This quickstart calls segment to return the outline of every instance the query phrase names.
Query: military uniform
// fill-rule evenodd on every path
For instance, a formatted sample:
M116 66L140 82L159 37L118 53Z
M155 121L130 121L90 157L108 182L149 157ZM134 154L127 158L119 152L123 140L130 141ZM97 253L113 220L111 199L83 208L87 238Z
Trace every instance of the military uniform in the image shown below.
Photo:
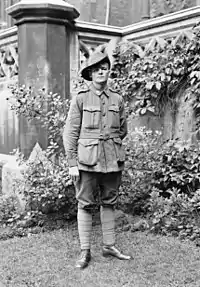
M79 170L95 173L117 173L109 175L115 177L118 184L116 187L117 190L120 182L121 172L124 167L125 154L122 139L127 135L127 126L125 113L123 99L120 95L108 87L100 93L96 90L92 83L87 90L81 90L72 100L71 106L64 132L64 143L67 154L68 161L70 166L78 165ZM112 204L116 203L116 194L113 194L115 201L108 195ZM77 199L81 202L80 192L77 192ZM79 189L83 188L82 184L78 183ZM87 206L86 201L84 197L84 205ZM83 189L88 190L88 186ZM91 200L89 200L89 204L91 205ZM92 174L93 178L96 175Z
M78 212L77 216L78 222L79 237L81 243L82 257L77 263L76 267L85 268L91 259L90 252L90 237L92 226L92 216L91 212L95 204L94 196L98 185L100 190L101 218L104 245L103 250L103 256L111 255L124 260L130 259L130 256L123 255L120 251L115 248L114 223L114 206L117 201L119 188L121 180L121 173L124 167L125 153L122 141L127 133L127 125L123 98L117 93L107 86L100 90L96 90L93 82L86 90L82 90L72 99L63 135L63 141L69 166L69 168L77 170L78 166L79 176L79 180L74 182L76 190L76 197L78 201ZM104 61L110 64L108 57L102 53L98 52L91 57L90 64L86 68L82 70L82 75L86 80L91 81L89 70L92 66Z

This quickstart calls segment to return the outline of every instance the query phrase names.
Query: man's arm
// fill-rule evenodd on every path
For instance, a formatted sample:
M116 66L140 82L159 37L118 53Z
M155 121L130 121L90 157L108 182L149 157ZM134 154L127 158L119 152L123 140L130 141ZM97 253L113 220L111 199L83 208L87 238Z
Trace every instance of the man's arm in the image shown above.
M127 129L127 122L125 109L124 102L123 98L121 96L120 103L119 111L120 113L120 138L123 140L127 134L128 130Z
M69 166L70 167L77 166L77 144L80 132L81 126L81 120L82 114L80 104L80 98L77 97L80 95L73 97L68 114L68 115L64 129L63 134L63 142Z

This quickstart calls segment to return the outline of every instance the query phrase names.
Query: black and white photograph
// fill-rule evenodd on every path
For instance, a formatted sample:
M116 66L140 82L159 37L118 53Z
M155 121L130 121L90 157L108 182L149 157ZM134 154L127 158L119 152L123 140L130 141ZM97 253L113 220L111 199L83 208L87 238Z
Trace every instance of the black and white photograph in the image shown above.
M200 0L0 0L0 287L200 287Z

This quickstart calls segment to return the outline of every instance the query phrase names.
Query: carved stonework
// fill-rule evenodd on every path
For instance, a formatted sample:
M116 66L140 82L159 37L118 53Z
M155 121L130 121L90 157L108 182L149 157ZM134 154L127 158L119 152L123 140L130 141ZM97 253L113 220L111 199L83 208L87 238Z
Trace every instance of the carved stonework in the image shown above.
M79 41L80 51L80 66L84 63L95 50L100 50L105 47L105 44L100 44L99 46L99 43L86 43L82 41Z
M150 0L151 2L151 12L150 10L151 18L152 18L160 16L185 9L195 6L196 6L196 1L192 0Z
M1 47L0 50L0 78L10 79L11 78L16 75L18 75L18 49L17 44L10 44L9 46Z
M89 58L89 54L90 56L91 54L95 49L95 47L88 45L86 45L86 44L82 42L83 45L81 45L80 52L80 66Z

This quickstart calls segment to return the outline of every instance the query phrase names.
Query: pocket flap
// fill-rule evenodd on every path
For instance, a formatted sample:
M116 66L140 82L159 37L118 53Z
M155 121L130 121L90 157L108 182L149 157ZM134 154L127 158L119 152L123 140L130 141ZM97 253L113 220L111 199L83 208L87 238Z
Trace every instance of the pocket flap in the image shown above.
M87 106L83 108L83 111L94 112L100 112L101 111L99 107L95 106Z
M122 144L122 140L119 138L113 138L114 142L121 145Z
M111 111L115 112L119 112L119 107L115 105L111 106L109 106L108 110Z
M78 143L84 146L87 146L98 145L99 141L98 139L80 139L79 138Z

